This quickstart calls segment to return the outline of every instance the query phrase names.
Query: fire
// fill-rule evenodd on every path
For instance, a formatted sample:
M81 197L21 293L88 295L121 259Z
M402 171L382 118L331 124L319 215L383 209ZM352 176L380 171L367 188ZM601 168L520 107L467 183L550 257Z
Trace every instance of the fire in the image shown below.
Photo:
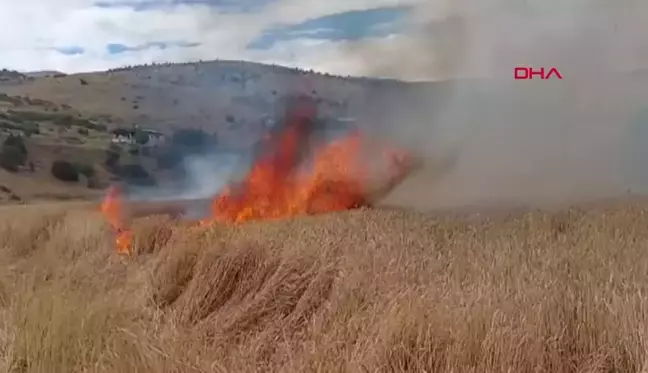
M355 133L326 145L315 152L312 164L307 171L296 171L296 164L299 157L300 134L299 127L295 126L286 130L281 136L276 150L258 161L241 184L236 187L229 187L214 199L212 206L212 218L217 222L239 223L253 220L274 219L347 210L370 205L372 201L372 192L362 151L364 139L360 133ZM407 154L393 150L384 150L383 155L390 165L388 184L398 183L403 178L409 168L409 158Z
M228 186L211 201L211 217L195 222L197 226L208 226L214 223L241 223L256 220L277 219L347 210L371 205L402 181L411 172L414 165L412 158L407 152L383 146L379 147L382 157L368 157L365 151L370 148L368 139L356 130L339 139L309 151L315 111L312 106L306 105L288 113L288 120L282 132L266 136L263 145L266 152L260 155L242 182ZM111 187L100 209L116 234L116 247L119 254L130 254L133 237L125 219L124 202L119 188ZM377 186L371 178L376 173L368 165L374 165L381 158L387 175Z
M130 254L130 251L132 243L132 233L125 221L124 204L121 191L118 187L113 186L109 190L105 198L100 207L100 210L108 223L112 227L116 234L115 243L118 254Z

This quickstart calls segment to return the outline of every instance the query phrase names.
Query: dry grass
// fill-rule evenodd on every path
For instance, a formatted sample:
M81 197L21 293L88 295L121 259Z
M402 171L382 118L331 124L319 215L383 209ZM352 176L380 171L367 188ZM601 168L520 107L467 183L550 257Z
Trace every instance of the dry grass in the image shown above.
M110 234L98 215L86 205L17 206L0 209L0 236L2 268L0 275L0 372L244 372L267 371L304 372L639 372L645 368L648 326L648 210L627 204L617 209L598 206L592 210L549 213L534 212L496 220L467 221L456 218L446 220L390 210L360 211L298 220L206 229L188 228L156 216L136 222L137 254L129 260L118 259L112 251Z

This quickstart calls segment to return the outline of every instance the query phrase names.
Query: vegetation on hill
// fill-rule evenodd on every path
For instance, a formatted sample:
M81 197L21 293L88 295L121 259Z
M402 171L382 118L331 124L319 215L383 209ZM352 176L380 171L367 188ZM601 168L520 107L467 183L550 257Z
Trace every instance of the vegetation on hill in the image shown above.
M102 72L69 75L53 74L25 78L18 84L0 85L0 136L17 135L23 136L30 149L55 146L70 154L62 158L49 151L30 153L39 175L41 169L51 176L52 159L78 163L87 155L81 149L95 149L100 159L93 159L93 167L99 171L95 177L100 184L111 179L158 181L161 172L167 177L179 176L166 171L181 171L182 159L188 155L213 151L215 147L227 147L227 151L251 151L263 136L281 117L288 102L298 96L310 97L318 106L323 118L347 117L357 111L373 79L349 79L298 69L238 61L207 61L196 63L169 64L165 63L126 67ZM133 144L111 145L111 131L117 128L141 128L134 132ZM161 131L168 136L167 144L152 143L142 128ZM16 153L8 148L7 153Z
M66 182L79 182L79 172L75 166L75 165L70 162L62 160L57 160L52 163L51 168L51 172L53 176L59 180Z

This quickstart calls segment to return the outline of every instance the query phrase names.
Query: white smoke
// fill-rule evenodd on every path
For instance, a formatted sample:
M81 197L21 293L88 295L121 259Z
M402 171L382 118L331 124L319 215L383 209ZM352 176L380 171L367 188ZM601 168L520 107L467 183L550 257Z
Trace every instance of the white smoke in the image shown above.
M432 165L450 149L459 149L458 161L452 171L439 178L432 169L409 181L392 196L391 202L426 208L478 204L537 204L559 203L622 195L632 188L634 192L648 192L648 184L637 186L637 175L644 173L648 159L630 166L626 160L637 147L648 146L647 139L637 142L634 127L642 125L638 117L642 107L648 107L648 25L648 3L634 0L605 1L601 0L522 1L514 0L425 1L414 14L409 35L395 37L389 46L363 45L350 51L365 56L367 72L409 79L434 79L440 83L428 86L426 107L404 113L392 125L392 137L426 155ZM555 67L563 74L564 80L513 80L515 66ZM392 105L397 108L406 104L394 97Z
M128 191L129 199L141 201L199 200L212 198L220 192L224 186L240 178L241 173L249 162L248 158L239 154L218 152L215 151L211 153L196 155L187 155L182 159L183 177L170 181L166 180L163 184L150 187L129 186Z

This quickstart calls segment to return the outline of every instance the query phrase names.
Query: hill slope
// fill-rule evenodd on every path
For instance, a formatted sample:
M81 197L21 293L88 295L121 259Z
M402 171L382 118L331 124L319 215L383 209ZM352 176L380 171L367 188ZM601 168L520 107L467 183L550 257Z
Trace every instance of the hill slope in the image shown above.
M66 161L79 163L88 160L97 171L97 180L93 184L105 185L113 177L122 177L116 170L107 170L103 160L116 150L121 154L119 163L142 168L142 173L164 178L165 161L154 156L182 157L177 148L157 151L153 157L129 146L121 146L121 150L110 144L109 130L119 128L131 129L135 127L158 130L169 136L185 129L197 128L206 135L218 139L218 145L250 152L253 146L283 114L289 100L301 96L308 97L318 105L318 117L327 120L359 114L364 92L380 87L403 87L405 83L352 78L347 79L310 73L288 68L236 61L215 61L202 63L144 66L105 72L67 75L33 76L6 71L7 80L0 84L0 95L5 125L5 135L18 133L25 134L32 158L47 171L52 161L61 156L51 155L53 145L55 153L67 153ZM38 127L38 134L27 133L26 125ZM79 148L93 149L97 154L90 156ZM181 172L170 179L181 177Z
M592 198L617 194L628 187L621 170L627 139L632 137L628 129L642 106L648 105L648 74L644 71L588 77L567 76L563 81L513 82L509 79L409 83L387 80L335 77L281 67L238 61L209 61L200 63L142 66L111 71L35 78L6 71L7 81L0 82L0 92L10 99L19 96L47 103L79 119L111 129L140 127L160 130L169 136L182 129L197 128L218 139L218 146L250 150L284 112L288 99L301 95L309 97L317 103L319 114L328 124L332 118L355 118L359 128L385 134L392 141L402 144L430 160L431 168L409 187L398 189L392 202L410 206L421 205L419 195L429 196L431 183L436 185L433 199L450 206L484 199L495 192L497 199L528 200L530 194L545 194L544 199L577 192ZM96 184L105 185L116 176L103 166L110 142L110 133L98 131L78 137L77 128L68 128L64 134L31 141L36 144L52 142L53 137L59 138L57 146L72 149L59 139L74 135L83 147L97 149L94 166L102 177ZM167 175L158 158L169 154L131 156L127 147L122 150L121 162L141 167L161 183L182 178L182 173ZM462 159L450 177L439 178L439 162L444 163L450 152ZM553 189L539 190L542 179L562 180ZM71 161L80 162L87 156L69 149ZM583 171L595 164L597 170ZM540 177L536 169L544 169Z

